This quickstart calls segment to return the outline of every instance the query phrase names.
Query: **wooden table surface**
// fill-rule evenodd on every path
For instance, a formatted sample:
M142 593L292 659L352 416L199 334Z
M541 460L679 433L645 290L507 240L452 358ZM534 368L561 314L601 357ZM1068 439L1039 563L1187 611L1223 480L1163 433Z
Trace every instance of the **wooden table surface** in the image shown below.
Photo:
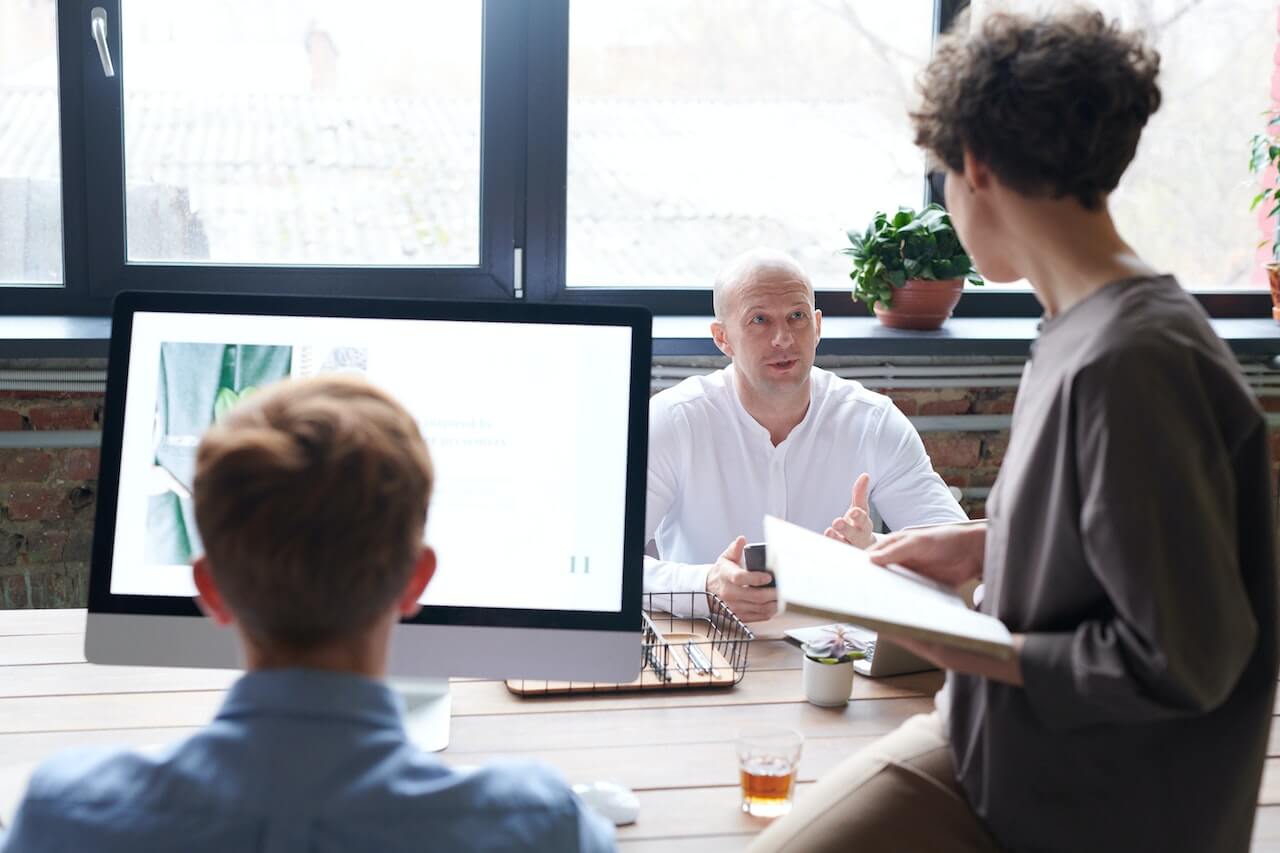
M741 814L732 739L740 725L781 724L803 731L806 739L799 768L801 798L806 786L853 751L889 731L911 715L932 709L932 695L942 682L938 672L873 680L856 676L852 699L844 709L820 709L802 699L799 649L781 637L784 630L814 621L786 616L755 625L747 676L733 689L583 697L520 699L496 681L462 680L454 682L451 744L441 757L452 764L476 764L503 755L542 759L558 767L571 782L610 778L632 787L642 802L638 823L618 830L621 850L705 853L741 850L764 823ZM144 747L178 740L210 719L237 673L214 670L100 667L83 662L84 610L0 611L0 798L13 798L28 767L60 748L91 743L115 743ZM1273 729L1260 796L1253 850L1280 851L1280 734Z

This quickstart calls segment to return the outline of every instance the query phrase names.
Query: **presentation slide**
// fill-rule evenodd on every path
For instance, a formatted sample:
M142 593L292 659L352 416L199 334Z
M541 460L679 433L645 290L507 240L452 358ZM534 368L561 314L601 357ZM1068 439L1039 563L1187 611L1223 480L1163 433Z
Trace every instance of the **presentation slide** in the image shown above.
M621 607L630 340L628 328L542 324L205 314L137 313L132 332L111 587L115 594L193 596L190 561L202 551L191 498L196 450L202 433L241 401L275 381L336 371L361 374L399 399L416 418L435 465L436 479L424 537L439 555L439 568L421 601L426 605L617 612Z

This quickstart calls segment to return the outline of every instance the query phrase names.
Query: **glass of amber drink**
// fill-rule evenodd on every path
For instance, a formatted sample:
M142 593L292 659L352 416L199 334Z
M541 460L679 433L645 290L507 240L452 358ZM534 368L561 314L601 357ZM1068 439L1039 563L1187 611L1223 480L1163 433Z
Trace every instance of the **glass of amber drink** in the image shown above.
M752 816L770 818L783 815L790 811L795 785L797 767L803 741L802 735L793 730L780 727L760 727L742 730L735 741L738 756L742 796L742 810Z

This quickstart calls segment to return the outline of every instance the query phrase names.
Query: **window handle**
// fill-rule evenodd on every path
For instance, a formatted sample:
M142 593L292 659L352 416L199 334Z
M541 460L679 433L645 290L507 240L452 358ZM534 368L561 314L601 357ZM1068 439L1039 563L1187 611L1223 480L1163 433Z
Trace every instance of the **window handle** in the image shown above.
M107 13L103 7L94 7L91 11L91 32L96 44L104 75L109 78L115 75L107 41Z

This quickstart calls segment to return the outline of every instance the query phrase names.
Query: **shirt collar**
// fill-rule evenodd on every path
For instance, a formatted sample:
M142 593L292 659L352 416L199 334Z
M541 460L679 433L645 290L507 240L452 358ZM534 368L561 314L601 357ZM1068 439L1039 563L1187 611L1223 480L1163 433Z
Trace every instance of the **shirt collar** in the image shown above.
M349 673L300 668L264 670L247 673L230 688L217 715L219 719L254 717L294 717L343 719L378 728L393 729L403 734L403 702L393 691L379 681Z
M1046 336L1056 328L1070 324L1070 319L1075 316L1087 316L1100 305L1105 310L1108 300L1114 298L1115 291L1135 284L1159 287L1165 287L1172 283L1176 285L1171 274L1159 274L1149 275L1143 274L1130 276L1114 280L1102 285L1064 311L1052 316L1042 315L1037 326L1038 333L1042 336Z
M736 385L736 373L734 364L732 362L724 368L724 377L726 389L732 402L732 406L736 416L741 424L748 430L754 433L762 434L767 441L768 433L750 414L745 408L738 393Z
M731 361L724 369L726 386L733 403L733 407L739 420L747 430L751 432L776 452L784 452L794 437L801 433L815 418L814 411L818 404L820 369L813 365L810 370L810 403L802 420L791 430L786 438L775 447L767 429L754 419L746 409L737 392L734 366Z

